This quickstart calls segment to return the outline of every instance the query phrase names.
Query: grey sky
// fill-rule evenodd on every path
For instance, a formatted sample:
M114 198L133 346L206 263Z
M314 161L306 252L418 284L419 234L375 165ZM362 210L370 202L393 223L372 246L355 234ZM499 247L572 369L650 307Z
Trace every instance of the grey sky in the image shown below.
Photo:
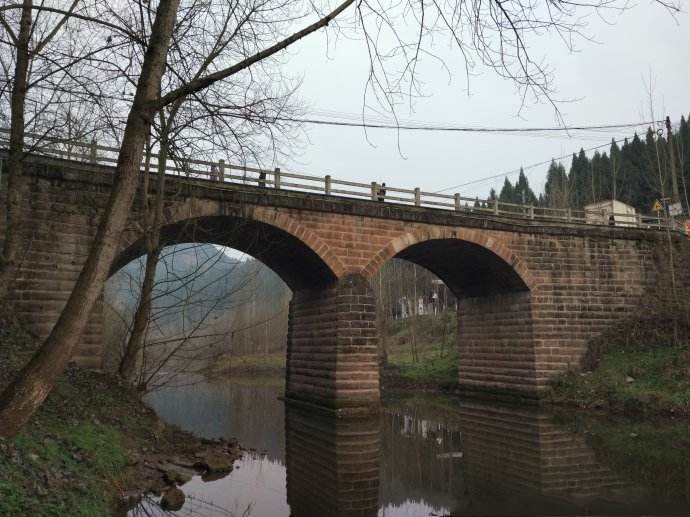
M690 112L690 100L687 93L690 82L690 19L686 12L673 18L663 8L644 1L620 16L609 12L606 20L616 22L611 26L596 16L589 17L588 31L597 42L581 41L577 43L579 52L572 53L555 37L532 37L533 56L544 55L555 69L555 85L560 99L579 99L559 106L569 125L586 125L645 121L651 117L644 82L651 72L655 82L654 98L656 115L677 117ZM318 126L307 126L309 141L292 162L280 164L287 169L318 175L330 173L334 177L363 181L386 181L388 185L436 190L570 153L628 135L627 131L604 131L544 138L513 135L403 132L399 135L402 157L398 150L398 134L389 130L369 130L369 144L362 129ZM426 97L414 100L412 114L407 107L398 111L399 117L416 121L475 126L523 127L528 126L555 126L554 109L546 104L528 104L517 118L520 100L513 85L486 69L470 79L470 95L466 91L466 81L460 56L439 45L438 52L446 55L454 77L450 83L447 72L429 60L421 71ZM326 53L326 37L320 33L302 41L288 59L288 73L304 78L299 94L313 117L317 119L323 110L360 114L367 68L362 42L341 40ZM503 178L459 189L463 194L485 196L491 187L500 188ZM534 190L541 191L547 166L527 171Z

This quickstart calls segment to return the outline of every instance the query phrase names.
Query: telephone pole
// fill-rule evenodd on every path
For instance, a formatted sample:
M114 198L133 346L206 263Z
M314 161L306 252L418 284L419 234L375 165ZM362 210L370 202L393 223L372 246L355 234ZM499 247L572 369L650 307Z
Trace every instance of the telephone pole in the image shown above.
M680 201L679 189L677 180L676 169L675 156L673 144L673 135L671 131L671 126L670 117L666 116L667 141L670 167L670 171L672 182L672 202L676 203Z

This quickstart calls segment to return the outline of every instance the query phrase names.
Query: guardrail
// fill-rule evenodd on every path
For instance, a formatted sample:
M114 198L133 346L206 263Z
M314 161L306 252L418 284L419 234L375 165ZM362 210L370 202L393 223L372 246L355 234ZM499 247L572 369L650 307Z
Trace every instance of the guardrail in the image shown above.
M283 171L279 168L270 170L227 163L222 159L212 161L188 159L178 160L168 159L165 174L184 178L205 180L229 185L242 184L262 187L384 202L392 202L403 205L450 210L460 212L484 214L488 216L513 218L546 222L562 222L567 224L608 225L632 228L678 229L672 220L662 216L624 213L613 213L603 210L564 209L507 203L496 200L466 197L458 193L448 194L405 188L393 187L375 182L363 183L337 179L330 175L316 176ZM116 165L119 148L100 145L94 140L87 142L57 138L27 133L25 137L25 152L94 164ZM150 154L149 167L151 171L158 171L158 154ZM0 146L7 147L9 130L0 128Z

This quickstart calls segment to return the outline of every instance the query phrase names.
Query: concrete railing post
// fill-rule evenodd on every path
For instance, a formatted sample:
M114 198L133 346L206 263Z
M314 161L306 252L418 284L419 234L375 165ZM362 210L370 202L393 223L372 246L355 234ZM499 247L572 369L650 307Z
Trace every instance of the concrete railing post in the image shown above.
M455 193L454 196L454 207L456 211L460 211L461 209L461 202L460 195L459 193Z
M415 206L420 206L421 204L421 191L418 187L414 189L414 202Z
M572 216L572 212L571 208L567 208L566 212L566 216L567 222L571 222Z
M378 187L377 182L373 181L375 182L371 182L371 200L376 201L377 201L378 193Z
M494 199L494 203L493 207L494 209L494 213L497 217L499 214L499 203L498 199Z
M276 189L280 189L281 187L281 172L280 168L275 168L274 173L274 188Z
M325 194L327 195L331 195L331 177L330 175L326 175L325 178Z
M90 163L95 164L97 161L97 143L95 137L91 140L89 148Z
M224 159L220 159L218 163L218 179L220 182L224 182L225 161Z
M534 207L535 206L531 205L529 207L529 217L530 219L534 219L535 216Z

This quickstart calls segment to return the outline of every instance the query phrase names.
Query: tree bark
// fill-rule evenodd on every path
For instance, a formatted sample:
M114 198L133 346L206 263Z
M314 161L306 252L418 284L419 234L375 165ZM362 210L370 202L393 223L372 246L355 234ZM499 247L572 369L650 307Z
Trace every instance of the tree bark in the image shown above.
M152 217L148 201L148 181L145 187L142 198L144 202L142 209L146 215L146 231L147 257L144 278L142 284L141 293L134 319L132 330L126 346L124 354L119 366L119 375L126 380L131 381L135 378L137 362L143 344L151 314L152 302L152 293L155 281L155 275L161 251L160 238L160 232L163 216L166 171L167 165L167 159L170 147L169 134L175 117L183 101L182 97L174 104L167 122L162 109L160 113L161 135L158 158L157 173L157 184L155 205Z
M126 380L131 381L135 378L138 357L143 343L151 313L152 297L156 269L160 252L160 248L148 249L144 278L142 285L140 298L135 315L132 330L123 356L119 366L119 375Z
M67 303L50 335L17 377L0 396L0 436L13 438L40 406L49 393L67 365L75 345L81 337L91 311L102 290L115 254L135 196L145 140L150 128L160 93L161 79L165 70L166 58L180 0L160 1L156 14L131 110L128 117L114 177L114 185L87 260Z
M5 236L0 264L0 286L9 286L15 272L18 252L20 247L21 231L22 187L23 163L23 147L25 128L24 112L26 95L28 86L29 48L32 26L32 0L24 0L21 16L19 33L17 37L14 82L11 97L11 112L10 135L8 162L8 175Z

